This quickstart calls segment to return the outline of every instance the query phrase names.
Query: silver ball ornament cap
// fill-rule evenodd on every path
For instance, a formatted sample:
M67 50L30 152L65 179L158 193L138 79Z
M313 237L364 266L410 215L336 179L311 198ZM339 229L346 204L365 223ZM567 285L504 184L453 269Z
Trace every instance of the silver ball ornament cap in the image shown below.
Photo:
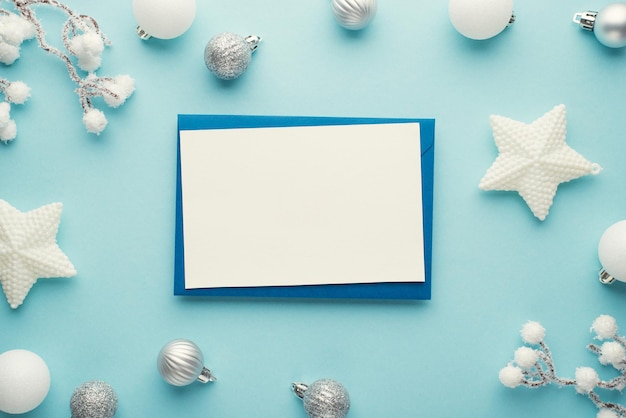
M348 392L344 386L339 382L331 379L320 379L309 385L301 383L292 383L292 389L296 396L302 399L305 411L310 418L344 418L348 413L350 406L350 400Z
M157 364L159 372L165 381L170 384L176 386L185 386L197 381L204 383L212 382L216 380L209 369L203 366L204 361L202 352L196 344L189 340L183 339L176 339L166 344L160 351L158 357Z
M207 68L217 77L224 80L229 80L236 79L244 73L251 61L252 52L256 50L261 40L259 36L249 36L245 37L229 32L224 32L212 38L206 45L204 56Z
M592 11L581 12L574 15L573 21L578 24L582 28L593 32L597 40L602 44L611 48L620 48L626 46L626 3L614 3L605 7L598 12Z
M88 381L76 388L71 398L70 402L71 418L112 418L116 414L118 406L118 399L116 393L110 385L102 381Z
M350 30L359 30L367 26L372 20L376 14L377 6L376 0L331 0L331 8L337 22L343 27Z

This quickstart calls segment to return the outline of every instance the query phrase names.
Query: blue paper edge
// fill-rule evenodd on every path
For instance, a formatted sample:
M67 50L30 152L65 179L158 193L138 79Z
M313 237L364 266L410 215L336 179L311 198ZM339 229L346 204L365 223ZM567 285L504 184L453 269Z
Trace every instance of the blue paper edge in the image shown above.
M183 115L178 116L176 199L175 254L174 279L174 295L232 297L321 298L430 300L431 296L432 235L434 170L434 143L435 119L387 118L332 117L234 115ZM185 289L183 220L182 215L181 167L180 156L180 130L189 130L274 127L317 126L396 123L420 123L422 182L425 282L398 283L394 282L355 284L245 287Z

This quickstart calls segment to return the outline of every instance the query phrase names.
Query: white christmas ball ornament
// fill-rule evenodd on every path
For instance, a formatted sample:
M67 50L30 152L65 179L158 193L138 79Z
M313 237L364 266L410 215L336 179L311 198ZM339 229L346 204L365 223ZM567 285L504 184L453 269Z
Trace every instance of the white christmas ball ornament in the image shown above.
M132 5L135 18L138 24L137 31L138 35L143 39L147 39L151 37L162 39L170 39L178 37L188 30L195 18L196 12L196 0L133 0Z
M514 21L513 8L513 0L449 0L449 16L452 23L456 30L464 36L471 39L482 40L496 36Z
M368 25L375 16L377 7L376 0L332 0L331 4L331 8L334 15L339 24L345 28L351 30L358 30L363 28Z
M21 414L31 411L41 404L47 395L50 387L50 375L48 367L41 357L28 350L17 349L6 352L0 355L0 411L11 414Z
M626 46L626 3L614 3L605 7L598 12L590 11L580 13L576 13L573 20L584 29L592 31L600 43L611 48L620 48Z
M626 219L612 225L604 232L600 239L598 247L598 255L602 268L599 273L600 281L605 284L613 282L615 280L626 282Z

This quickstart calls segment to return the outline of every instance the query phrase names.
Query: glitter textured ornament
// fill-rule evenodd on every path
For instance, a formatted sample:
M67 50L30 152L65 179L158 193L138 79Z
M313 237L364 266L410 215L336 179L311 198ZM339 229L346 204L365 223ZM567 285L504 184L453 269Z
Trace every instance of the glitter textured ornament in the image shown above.
M216 380L209 369L203 366L204 361L202 352L196 344L189 340L183 339L176 339L166 344L161 350L159 354L157 363L159 372L165 381L175 386L185 386L190 384L197 380L203 383L212 382Z
M526 124L500 116L491 115L491 124L495 141L500 154L479 183L479 188L486 190L517 191L537 218L544 221L551 206L559 184L590 174L597 174L602 170L599 165L590 162L566 144L566 111L564 105L559 105L530 124Z
M599 42L604 45L611 48L620 48L626 46L626 3L614 3L602 8L599 12L593 11L588 11L574 14L573 22L576 23L582 28L593 32Z
M350 406L350 400L348 392L344 386L337 381L330 379L320 379L309 385L301 383L292 383L292 391L302 400L305 411L310 418L344 418L348 413Z
M331 4L331 8L334 15L339 24L345 28L351 30L358 30L363 28L369 24L375 16L377 8L376 0L332 0Z
M249 36L245 37L229 32L224 32L212 38L207 44L205 50L205 62L208 69L216 76L221 79L226 80L236 79L244 73L250 63L252 54L257 48L261 39L259 36Z
M76 388L71 398L70 402L71 418L112 418L116 414L118 406L118 399L116 393L110 385L102 381L90 381L82 384Z

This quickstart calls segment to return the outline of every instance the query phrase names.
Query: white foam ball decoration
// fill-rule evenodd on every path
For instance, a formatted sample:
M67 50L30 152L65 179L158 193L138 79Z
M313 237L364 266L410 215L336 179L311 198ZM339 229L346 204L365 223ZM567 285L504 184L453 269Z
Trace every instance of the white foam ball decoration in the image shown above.
M88 132L92 133L99 134L104 130L108 122L103 112L97 109L93 108L85 112L83 116L83 122Z
M456 30L464 36L471 39L482 40L494 37L505 29L511 20L513 13L513 0L449 0L449 16L452 23Z
M13 120L9 120L9 122L5 125L1 127L0 128L0 140L6 143L16 138L17 134L17 128L16 124Z
M575 372L576 388L577 392L581 394L585 394L590 392L596 387L600 380L598 375L596 371L592 368L588 367L578 367Z
M596 416L596 418L619 418L619 415L609 409L603 408L604 409L600 409Z
M178 37L188 30L195 18L196 12L196 0L133 0L132 5L135 18L140 28L150 36L162 39L170 39Z
M520 385L523 379L523 374L522 370L518 367L510 365L508 365L499 371L499 379L503 385L510 388L514 388Z
M5 126L9 123L10 119L10 104L7 102L0 102L0 127L4 127Z
M522 327L521 334L522 338L526 343L531 344L537 344L544 340L545 334L545 329L539 322L533 321L529 321Z
M0 355L0 411L11 414L22 414L31 411L41 404L47 395L50 387L50 374L47 366L43 359L36 354L27 350L18 349L8 351Z
M603 343L600 349L600 353L599 360L602 365L610 364L617 368L622 365L623 365L625 357L625 351L623 347L617 342L612 341Z
M7 100L12 103L23 104L30 96L30 87L21 81L16 81L10 83L5 92Z
M14 63L20 56L20 51L19 47L5 42L0 42L0 62L6 65L10 65Z
M604 231L599 241L598 248L598 257L604 269L609 274L615 279L621 281L626 281L626 264L624 255L626 252L626 220L622 220L612 225Z
M614 338L616 334L618 329L616 321L612 316L606 315L601 315L595 319L592 325L591 330L595 332L599 340Z
M101 64L101 55L104 49L104 42L101 36L94 32L86 32L72 38L69 43L71 51L78 57L78 65L82 70L90 72L98 69Z
M27 20L13 13L9 13L0 15L0 35L3 40L4 41L13 45L17 46L23 42L24 40L33 38L36 33L35 26Z
M534 350L528 347L519 347L514 354L514 359L517 364L523 369L527 369L533 367L536 363L538 359L538 353Z

